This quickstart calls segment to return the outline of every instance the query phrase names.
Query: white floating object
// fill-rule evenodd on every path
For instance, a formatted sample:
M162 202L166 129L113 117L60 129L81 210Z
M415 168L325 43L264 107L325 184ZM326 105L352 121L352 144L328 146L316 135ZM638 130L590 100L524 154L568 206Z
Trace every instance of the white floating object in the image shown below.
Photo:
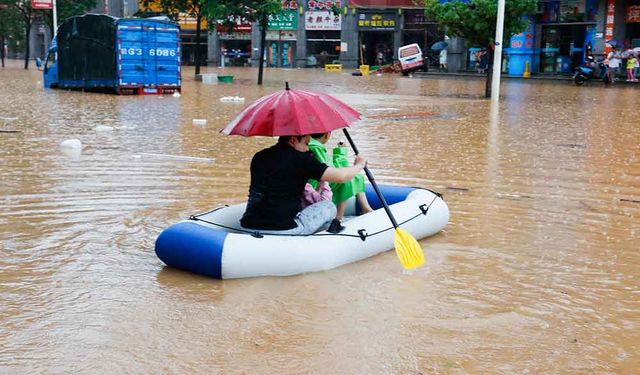
M372 108L367 110L371 112L378 111L397 111L400 109L398 108L388 107L385 107L381 108Z
M82 144L80 140L76 139L68 139L62 142L61 141L60 147L64 149L78 149L78 150L82 148Z
M244 102L245 100L245 98L244 97L234 96L226 96L228 97L224 97L220 98L220 102Z
M95 127L94 130L98 132L109 132L114 130L114 128L110 126L104 125L99 125Z
M181 96L180 92L176 91L173 93L173 97L179 97Z
M193 123L194 125L198 125L203 126L207 124L207 120L205 119L193 119Z

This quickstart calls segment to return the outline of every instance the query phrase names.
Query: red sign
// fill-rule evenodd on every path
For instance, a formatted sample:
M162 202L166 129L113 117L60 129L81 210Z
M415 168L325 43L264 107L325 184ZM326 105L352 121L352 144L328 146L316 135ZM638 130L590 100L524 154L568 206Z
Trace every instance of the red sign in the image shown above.
M309 0L308 5L309 10L330 10L334 6L340 8L341 6L341 1L339 0Z
M282 9L297 9L297 2L294 0L282 0Z
M31 5L32 9L53 9L53 0L31 0Z
M639 23L640 21L640 5L632 5L627 7L626 22L629 23Z
M605 41L609 41L609 40L613 39L615 8L615 0L607 0L607 9L605 27ZM607 43L605 46L605 52L610 52L611 48Z

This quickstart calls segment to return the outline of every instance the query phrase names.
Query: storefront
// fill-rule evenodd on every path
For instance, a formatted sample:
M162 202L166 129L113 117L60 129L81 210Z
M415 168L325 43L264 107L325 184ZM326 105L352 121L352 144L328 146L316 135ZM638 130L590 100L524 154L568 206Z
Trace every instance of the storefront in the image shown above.
M237 22L232 31L231 32L222 25L216 27L218 34L220 49L217 54L216 61L220 61L220 57L224 54L224 62L220 65L229 66L240 66L238 67L250 66L251 46L251 37L252 27L250 23L246 22Z
M312 58L307 61L308 66L313 66L324 67L325 64L330 63L339 59L340 51L342 14L334 14L331 10L332 6L340 7L341 4L339 0L312 0L308 2L308 10L305 12L304 17L306 36L306 46L307 56Z
M297 36L298 17L297 4L295 1L288 1L283 3L283 11L279 14L269 16L266 38L266 62L269 67L289 68L294 67L294 60Z
M598 0L564 0L562 1L542 1L538 3L539 8L535 33L540 43L539 53L534 64L539 66L539 73L558 74L565 74L573 72L575 68L583 63L586 49L593 48L595 41L596 20L598 9Z
M398 29L398 12L382 10L378 11L372 10L360 10L357 15L357 26L360 49L360 61L366 65L381 65L393 63L394 51L395 47L394 42L394 35Z
M634 48L640 47L640 0L629 0L626 10L625 22L626 24L625 34L625 38L629 47Z

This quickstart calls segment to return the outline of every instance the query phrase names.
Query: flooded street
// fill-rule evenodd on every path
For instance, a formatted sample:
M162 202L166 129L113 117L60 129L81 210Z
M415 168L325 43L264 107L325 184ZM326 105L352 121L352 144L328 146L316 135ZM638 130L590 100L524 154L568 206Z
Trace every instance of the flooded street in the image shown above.
M501 106L493 111L483 98L484 80L424 79L387 76L351 77L350 72L328 73L317 70L266 70L264 87L256 87L256 69L226 69L236 77L233 84L205 85L195 82L193 67L184 68L183 96L122 96L41 89L41 71L21 69L17 61L0 71L0 328L0 374L138 373L168 374L637 374L640 370L640 115L640 88L629 85L607 89L595 84L578 87L566 82L503 81ZM404 271L393 251L329 271L282 278L261 278L220 281L166 268L154 253L154 240L164 228L195 213L246 200L251 156L275 140L224 136L218 132L246 103L283 88L285 79L295 88L324 91L359 109L364 118L350 132L379 182L426 187L443 193L452 217L442 233L422 240L427 265L412 272ZM83 146L81 154L60 148L61 141L78 138ZM246 102L220 102L223 96L243 96ZM207 125L194 125L193 119L207 119ZM220 71L209 66L203 73Z

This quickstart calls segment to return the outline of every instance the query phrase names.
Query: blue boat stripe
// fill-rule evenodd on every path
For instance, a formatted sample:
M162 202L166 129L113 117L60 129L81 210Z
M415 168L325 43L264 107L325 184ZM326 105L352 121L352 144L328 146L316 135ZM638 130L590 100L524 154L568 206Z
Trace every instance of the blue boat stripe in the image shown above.
M388 205L392 205L396 203L404 201L407 197L412 191L417 189L413 187L402 186L386 185L378 185L378 186L386 201ZM374 210L377 209L382 208L382 205L376 194L374 189L370 184L366 184L365 189L365 193L368 201L370 205Z
M188 271L222 279L221 262L224 245L228 233L191 222L180 222L164 230L157 239L155 249L157 256L167 265Z

